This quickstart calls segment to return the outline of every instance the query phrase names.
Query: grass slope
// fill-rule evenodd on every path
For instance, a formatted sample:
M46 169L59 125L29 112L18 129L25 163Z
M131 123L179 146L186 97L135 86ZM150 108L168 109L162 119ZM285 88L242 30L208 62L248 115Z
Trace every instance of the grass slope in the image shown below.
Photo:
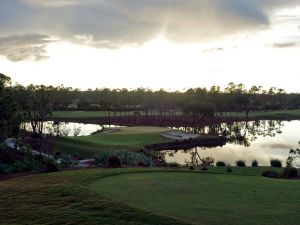
M47 224L81 224L85 225L102 224L112 225L125 224L150 224L179 224L189 224L191 220L198 224L286 224L297 224L300 219L299 211L300 207L299 201L300 197L299 181L275 180L257 176L264 168L233 168L241 175L221 174L225 168L214 168L214 173L193 172L185 170L139 169L90 169L37 175L18 178L0 182L0 224L6 225L21 224L37 224L42 225Z
M118 150L122 149L131 150L138 150L144 147L144 145L148 144L166 142L170 141L170 140L161 136L161 132L169 130L165 128L153 127L129 127L127 128L121 128L112 133L99 135L94 135L78 137L72 137L56 138L54 149L61 152L65 154L72 154L76 153L84 157L92 157L96 153L102 150Z

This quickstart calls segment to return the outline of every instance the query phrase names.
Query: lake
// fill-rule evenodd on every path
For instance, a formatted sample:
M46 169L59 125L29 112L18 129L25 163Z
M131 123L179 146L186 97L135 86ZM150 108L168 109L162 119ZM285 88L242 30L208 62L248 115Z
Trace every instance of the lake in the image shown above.
M172 127L172 129L181 130L193 133L200 133L223 135L229 138L227 144L221 147L206 148L202 147L186 151L182 150L177 151L169 150L161 152L167 162L176 162L183 165L191 161L191 153L197 150L197 151L201 157L213 157L216 163L218 161L223 161L228 164L235 165L236 160L244 160L249 167L251 164L252 160L257 160L260 166L270 166L270 159L279 159L284 163L291 148L296 148L299 146L300 136L300 121L290 121L263 120L259 121L241 122L229 123L231 124L223 123L218 125L202 127ZM75 123L68 123L64 122L56 123L52 121L47 121L44 125L44 133L55 135L60 131L60 135L67 136L73 136L76 129L80 128L79 136L85 136L90 135L94 132L101 130L107 127L120 127L113 125L102 125ZM26 130L31 131L31 127L29 123L25 124Z
M205 148L199 147L196 149L185 151L181 150L176 152L174 151L163 151L163 153L167 162L176 162L183 165L187 162L191 162L191 153L197 151L201 157L213 157L216 163L218 161L223 161L228 164L235 165L236 160L244 160L247 166L251 166L252 160L257 160L260 166L270 166L270 159L280 159L285 166L285 161L291 148L296 148L299 146L300 136L300 121L261 121L253 122L238 122L230 124L223 124L209 127L199 128L177 128L177 129L189 131L195 133L203 133L222 134L226 136L229 140L227 144L221 147Z
M114 128L119 127L121 126L111 125L105 125L87 124L81 123L65 122L61 122L45 121L43 127L43 133L46 134L51 134L54 136L74 136L74 132L76 132L75 130L80 129L78 130L79 134L76 136L86 136L90 135L95 132L103 130L105 128L109 127ZM30 123L26 123L20 126L24 129L24 126L26 131L32 131L32 127L31 127Z

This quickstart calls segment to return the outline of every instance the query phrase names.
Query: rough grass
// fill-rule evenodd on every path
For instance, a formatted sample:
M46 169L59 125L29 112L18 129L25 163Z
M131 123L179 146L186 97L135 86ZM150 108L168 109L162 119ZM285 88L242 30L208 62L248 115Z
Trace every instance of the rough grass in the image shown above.
M96 153L102 150L118 150L122 149L131 150L138 150L142 148L147 144L166 142L170 141L170 140L161 136L161 132L168 130L167 128L153 127L129 127L127 128L119 128L115 130L116 132L100 135L94 135L77 137L75 138L73 137L55 138L55 145L54 147L55 151L59 151L65 154L72 154L76 153L84 157L92 157Z
M186 221L192 221L196 224L280 224L291 225L298 224L300 218L299 211L300 207L299 202L300 196L299 181L277 180L257 176L259 172L266 168L240 168L238 174L233 167L233 174L223 174L224 168L214 168L214 172L204 173L199 171L193 172L181 169L164 170L158 169L93 169L70 171L48 174L43 174L18 178L0 182L0 224L6 225L19 224L81 224L85 225L102 224L110 224L115 225L122 224L190 224Z

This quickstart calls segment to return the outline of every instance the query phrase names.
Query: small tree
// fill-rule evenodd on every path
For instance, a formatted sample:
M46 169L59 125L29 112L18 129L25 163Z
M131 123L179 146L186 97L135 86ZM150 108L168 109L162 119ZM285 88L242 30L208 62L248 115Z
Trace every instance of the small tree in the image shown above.
M11 79L7 76L4 75L0 73L0 139L2 135L3 137L8 136L16 136L18 132L18 129L21 118L19 117L17 104L15 102L12 93L10 85L11 85Z
M297 166L295 167L300 167L300 149L297 148L296 150L292 149L290 150L289 155L286 161L286 167L292 167Z
M76 127L76 125L74 125L73 129L73 133L74 137L76 137L80 134L81 130L81 127Z

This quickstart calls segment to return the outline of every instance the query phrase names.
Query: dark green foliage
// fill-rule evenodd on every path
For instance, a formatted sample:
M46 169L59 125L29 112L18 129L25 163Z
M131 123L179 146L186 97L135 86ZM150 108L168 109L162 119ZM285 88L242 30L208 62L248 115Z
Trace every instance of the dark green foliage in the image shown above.
M270 162L271 167L282 167L282 161L278 159L272 159Z
M194 166L190 166L189 169L190 170L195 170Z
M106 150L106 151L103 150L95 155L94 158L97 165L106 167L109 163L109 157L114 156L118 157L121 161L121 165L139 166L143 166L147 167L152 166L152 159L144 154L142 153L138 153L124 150L120 151L110 151Z
M272 178L280 178L280 174L278 172L274 171L266 171L262 173L262 176Z
M230 173L233 172L232 167L229 165L227 165L226 168L226 172Z
M3 74L0 73L0 140L5 137L17 134L18 132L19 122L20 118L18 118L17 113L18 108L14 98L13 97L12 91L10 87L11 81L11 79Z
M236 165L239 167L245 167L246 166L245 161L241 160L237 160L239 161L236 161Z
M257 167L258 165L258 161L257 160L253 160L252 163L252 167Z
M217 161L216 166L219 167L225 167L226 163L225 165L225 162L221 161Z
M48 173L53 172L57 172L58 170L58 166L56 162L52 160L47 160L49 161L46 161L43 172L47 172Z
M0 163L0 174L10 174L24 172L33 171L37 171L40 169L40 165L38 161L34 160L28 160L24 161L15 161L15 162L10 164Z
M176 162L169 162L168 164L167 162L167 167L176 168L180 167L180 165Z
M72 160L70 155L63 155L65 156L61 157L60 161L59 166L63 168L69 168L76 167L78 165L78 161L76 160Z
M108 158L108 162L107 166L111 168L117 168L122 167L122 163L120 158L114 155L113 155Z
M298 169L293 167L287 167L284 169L283 176L285 178L294 178L298 176Z

